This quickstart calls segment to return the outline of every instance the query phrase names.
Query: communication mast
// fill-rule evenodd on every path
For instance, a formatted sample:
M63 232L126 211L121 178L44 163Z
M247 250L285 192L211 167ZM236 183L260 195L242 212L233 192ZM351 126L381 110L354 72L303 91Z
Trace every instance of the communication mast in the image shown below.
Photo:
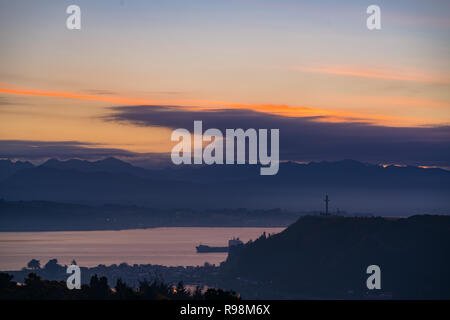
M329 203L330 201L328 195L327 193L324 201L326 205L325 206L325 213L324 215L328 216L329 214Z

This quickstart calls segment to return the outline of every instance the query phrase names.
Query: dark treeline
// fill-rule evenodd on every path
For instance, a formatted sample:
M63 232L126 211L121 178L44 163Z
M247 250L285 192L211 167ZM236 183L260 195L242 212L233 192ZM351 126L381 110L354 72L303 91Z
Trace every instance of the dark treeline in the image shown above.
M217 287L224 288L218 285L218 274L221 269L217 266L206 263L202 266L167 266L147 264L136 264L130 265L124 262L119 264L114 264L107 266L102 264L92 267L86 267L80 266L82 284L88 284L93 276L106 277L110 286L116 283L119 279L134 288L138 287L140 283L146 279L157 279L161 282L175 284L181 281L190 287L200 286ZM18 282L23 282L29 273L33 273L46 280L55 280L59 281L66 280L68 276L66 272L68 266L59 264L57 259L51 259L45 264L41 266L40 260L32 259L27 266L20 270L12 271L3 271L15 277L13 279ZM78 265L74 259L71 264Z
M221 289L209 288L205 291L198 287L192 292L185 288L181 281L176 287L157 280L151 281L141 281L137 289L131 287L121 280L117 280L115 287L111 288L106 277L99 277L95 275L91 278L89 284L85 284L81 285L81 289L68 289L65 281L45 280L42 279L34 273L30 273L25 279L23 283L18 283L12 280L14 277L6 273L0 273L0 300L106 300L230 300L241 299L232 291L225 291Z

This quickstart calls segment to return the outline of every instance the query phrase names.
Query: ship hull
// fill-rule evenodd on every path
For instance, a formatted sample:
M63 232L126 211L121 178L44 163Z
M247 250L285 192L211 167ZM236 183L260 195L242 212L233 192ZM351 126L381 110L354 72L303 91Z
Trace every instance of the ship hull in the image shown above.
M198 253L202 253L219 252L228 252L229 248L227 247L213 247L209 246L201 245L196 247Z

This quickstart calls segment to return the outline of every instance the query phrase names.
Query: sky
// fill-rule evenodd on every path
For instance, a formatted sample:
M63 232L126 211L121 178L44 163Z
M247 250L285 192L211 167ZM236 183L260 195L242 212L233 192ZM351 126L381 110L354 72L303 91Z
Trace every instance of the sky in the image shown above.
M0 1L0 158L35 160L52 157L93 159L107 155L134 158L156 158L169 152L175 144L169 140L172 130L180 126L191 129L195 120L204 120L204 127L231 128L280 128L280 152L282 160L309 161L352 159L371 162L450 167L450 1L270 1L266 0L100 1ZM66 9L71 3L81 7L81 30L68 30ZM366 7L376 3L381 9L381 30L368 30Z

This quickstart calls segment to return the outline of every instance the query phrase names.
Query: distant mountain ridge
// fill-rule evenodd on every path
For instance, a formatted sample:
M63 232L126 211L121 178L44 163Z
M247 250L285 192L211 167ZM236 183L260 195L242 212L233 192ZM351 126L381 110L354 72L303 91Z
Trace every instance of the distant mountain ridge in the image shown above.
M221 165L205 166L184 166L176 168L166 168L158 170L139 167L113 157L109 157L101 160L92 161L73 159L63 161L55 159L50 159L38 166L35 166L29 162L13 162L9 160L0 160L0 173L11 168L0 181L23 169L42 167L61 170L70 170L84 172L97 172L120 173L131 174L143 178L153 178L174 180L201 181L208 181L211 176L215 179L228 180L236 179L240 180L245 179L259 179L258 166L250 165L220 166ZM299 164L291 161L280 163L281 169L277 175L273 176L273 180L277 180L289 178L294 179L296 175L301 175L303 179L312 175L316 178L321 175L325 175L332 174L336 177L348 177L353 173L373 174L377 176L381 173L385 175L394 173L399 174L403 177L413 174L416 176L429 176L450 175L450 171L437 168L423 168L411 166L397 166L393 165L385 166L364 163L354 160L347 159L339 161L333 161L311 162L307 164Z
M149 170L131 165L131 164L120 160L113 157L109 157L102 160L92 161L74 159L63 161L55 159L50 159L39 166L42 167L55 169L62 170L73 170L83 172L98 172L121 173L133 174L137 176L148 176Z
M23 162L24 161L18 161L14 162L10 160L0 160L0 181L5 179L11 176L15 173L21 170L26 169L33 168L34 166L33 164L27 161Z
M312 162L308 164L301 164L290 162L281 163L279 173L274 176L259 176L259 166L249 165L184 166L157 170L148 170L114 158L108 158L98 161L73 160L63 161L51 159L39 166L34 166L30 163L15 163L4 161L0 163L0 172L6 172L0 180L0 197L9 200L41 200L96 204L108 203L135 204L166 208L170 207L217 208L229 207L266 208L278 208L306 210L323 209L323 195L329 192L331 199L331 209L378 213L388 210L390 214L414 214L428 212L446 213L450 211L450 201L448 197L450 189L450 172L442 169L427 169L416 167L383 166L362 163L352 160L345 160L333 162Z

